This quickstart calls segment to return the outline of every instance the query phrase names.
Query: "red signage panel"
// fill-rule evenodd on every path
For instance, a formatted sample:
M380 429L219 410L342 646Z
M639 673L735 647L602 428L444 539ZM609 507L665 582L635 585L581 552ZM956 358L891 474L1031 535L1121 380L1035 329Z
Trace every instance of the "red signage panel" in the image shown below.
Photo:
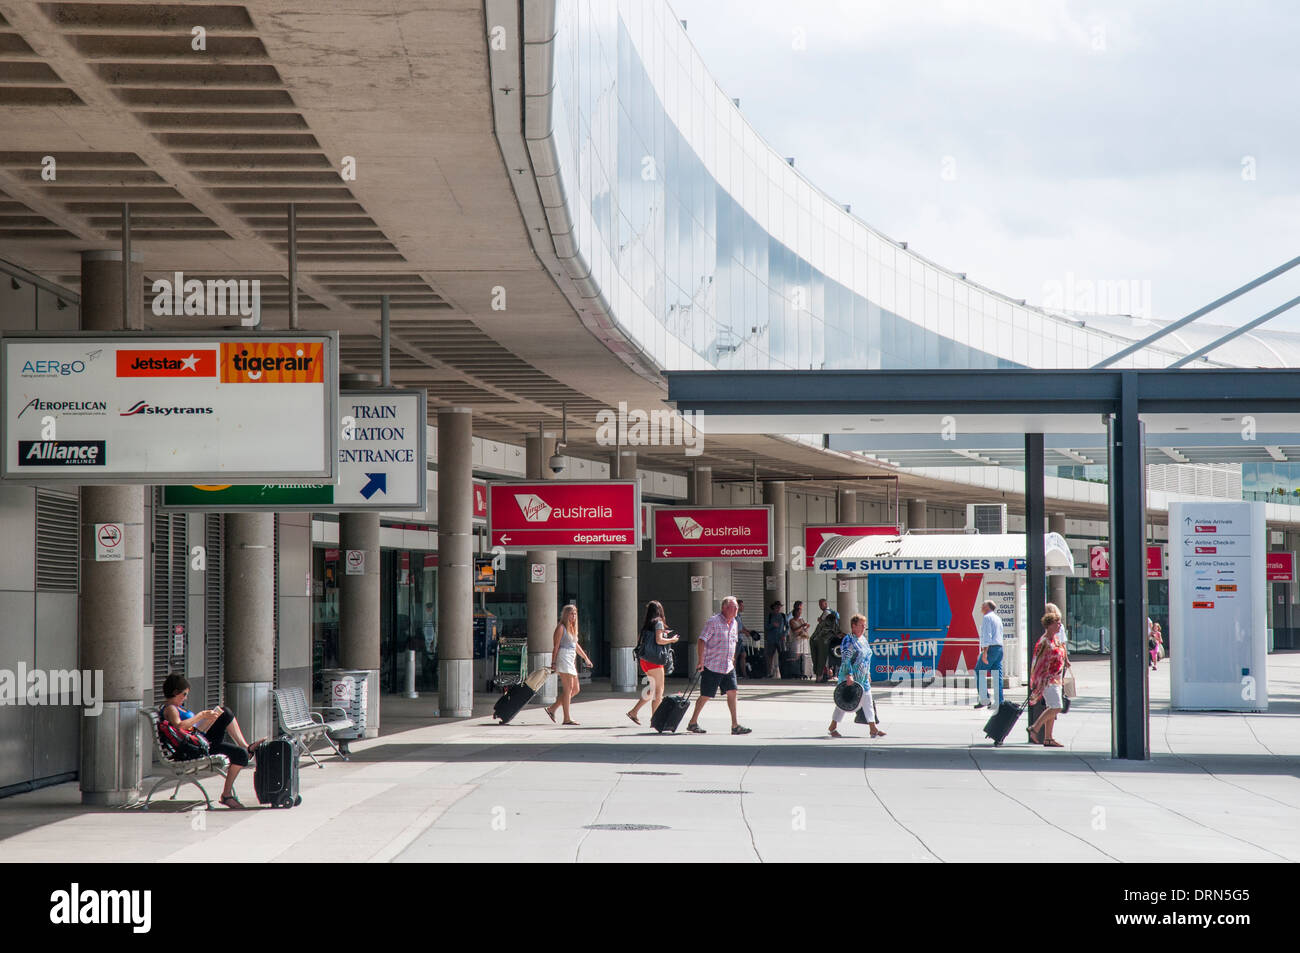
M1288 552L1267 552L1266 557L1267 582L1295 582L1295 554Z
M487 519L488 505L487 501L488 495L487 489L488 485L486 482L474 480L472 491L473 495L472 510L472 517L475 519Z
M487 488L489 545L515 550L563 548L579 548L605 550L634 550L640 547L639 520L639 487L635 481L545 481L489 483Z
M772 505L727 507L689 506L655 506L651 515L652 561L687 561L696 560L751 561L772 559Z
M1110 577L1109 562L1109 551L1107 546L1095 545L1090 548L1089 561L1089 577L1093 579L1106 579ZM1164 563L1164 547L1160 545L1148 545L1146 549L1146 578L1164 578L1165 574Z
M826 539L835 536L850 536L854 537L882 535L887 536L896 536L900 534L899 527L892 525L819 524L806 524L804 531L805 568L812 569L814 565L814 556L818 547L824 543Z

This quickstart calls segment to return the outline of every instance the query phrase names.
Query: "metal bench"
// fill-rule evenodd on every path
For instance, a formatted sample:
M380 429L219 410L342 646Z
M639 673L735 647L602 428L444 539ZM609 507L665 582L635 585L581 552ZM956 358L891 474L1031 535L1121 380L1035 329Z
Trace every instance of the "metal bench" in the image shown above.
M299 753L308 755L318 767L324 768L309 747L322 736L341 759L348 760L347 755L327 733L351 728L353 723L344 709L336 707L310 708L302 688L290 688L273 690L274 705L280 732L289 739Z
M159 768L150 771L147 776L152 777L161 772L159 779L150 791L142 808L146 811L155 792L166 783L175 782L175 788L170 799L176 800L181 783L193 783L199 788L210 811L212 808L211 801L199 778L206 775L216 775L224 778L229 767L229 759L224 755L217 754L195 759L178 761L170 758L161 743L158 730L159 714L156 710L140 711L140 716L147 719Z

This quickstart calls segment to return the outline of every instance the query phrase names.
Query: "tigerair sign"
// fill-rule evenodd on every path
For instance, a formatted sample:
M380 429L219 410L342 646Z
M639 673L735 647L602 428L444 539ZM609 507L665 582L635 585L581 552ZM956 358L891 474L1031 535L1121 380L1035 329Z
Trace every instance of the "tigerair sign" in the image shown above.
M652 560L657 561L682 561L703 560L726 561L767 561L772 559L772 507L768 505L728 507L680 506L655 506L652 515Z
M290 481L333 484L338 475L337 332L295 332L248 337L214 332L120 332L107 336L66 332L5 335L0 341L0 437L3 458L0 479L36 482L121 483L218 485L277 484Z
M537 483L498 482L487 485L487 517L490 545L512 550L553 549L634 550L641 546L639 487L635 481L546 481Z

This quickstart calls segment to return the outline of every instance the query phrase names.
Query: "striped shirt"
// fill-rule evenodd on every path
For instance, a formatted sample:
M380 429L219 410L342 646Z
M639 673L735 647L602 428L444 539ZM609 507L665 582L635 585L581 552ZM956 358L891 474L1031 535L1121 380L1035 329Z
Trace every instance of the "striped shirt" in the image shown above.
M720 612L711 617L706 623L699 637L701 652L700 658L706 669L722 674L726 674L733 670L738 636L738 631L735 617L729 623Z

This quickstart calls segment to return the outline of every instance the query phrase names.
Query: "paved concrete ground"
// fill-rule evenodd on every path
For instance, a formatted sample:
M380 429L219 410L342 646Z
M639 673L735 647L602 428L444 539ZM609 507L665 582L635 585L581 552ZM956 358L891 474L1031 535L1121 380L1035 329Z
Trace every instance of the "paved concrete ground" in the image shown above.
M1109 760L1108 661L1076 662L1082 696L1056 729L1064 750L1027 745L1022 720L1006 746L995 750L981 735L985 718L964 698L876 691L885 739L867 740L865 727L847 725L843 741L827 738L830 689L806 683L742 683L741 718L754 734L730 737L724 700L711 701L701 719L709 734L660 736L625 719L628 698L587 689L574 706L581 727L556 727L534 706L504 728L486 718L429 721L430 699L384 698L384 737L354 744L351 763L330 759L302 770L303 805L292 810L204 811L183 802L156 801L150 812L82 809L74 783L0 801L0 859L14 861L469 861L806 860L854 853L862 859L897 861L1273 861L1300 861L1300 655L1275 655L1268 662L1272 704L1267 714L1172 713L1168 709L1168 668L1152 674L1151 762ZM236 786L245 804L254 804L251 771ZM619 825L653 825L653 830L620 830Z

